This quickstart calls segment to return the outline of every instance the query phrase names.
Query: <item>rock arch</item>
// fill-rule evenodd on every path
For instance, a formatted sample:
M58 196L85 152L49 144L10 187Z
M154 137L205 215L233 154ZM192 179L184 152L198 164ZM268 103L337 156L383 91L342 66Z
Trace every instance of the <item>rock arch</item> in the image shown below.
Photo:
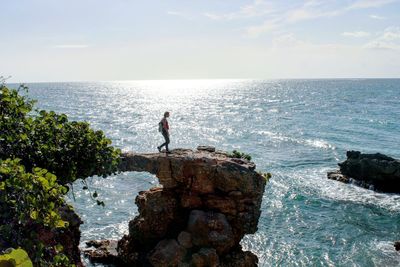
M260 212L260 207L266 183L265 177L255 171L255 164L246 160L231 158L224 152L217 151L211 147L200 147L195 151L184 149L173 150L171 154L159 153L142 154L134 153L123 153L119 171L145 171L156 175L162 187L154 187L147 191L141 191L135 200L140 214L129 223L129 234L124 236L117 244L118 260L123 265L134 266L257 266L258 258L250 252L243 252L239 244L244 235L256 233Z

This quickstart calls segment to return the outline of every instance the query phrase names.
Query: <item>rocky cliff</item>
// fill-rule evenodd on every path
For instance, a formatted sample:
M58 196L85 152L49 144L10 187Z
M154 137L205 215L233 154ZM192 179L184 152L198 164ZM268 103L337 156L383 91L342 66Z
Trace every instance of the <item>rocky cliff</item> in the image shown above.
M255 233L260 215L260 208L266 182L266 177L256 172L254 163L241 159L231 158L224 152L215 152L215 148L205 147L199 147L197 151L182 149L173 150L171 154L160 153L144 154L125 153L120 166L120 171L144 171L157 175L161 186L140 192L135 201L138 207L139 215L129 223L129 234L118 241L116 258L120 265L137 266L257 266L258 258L252 252L243 252L239 243L245 234Z
M357 185L383 192L392 193L400 193L400 161L379 153L373 154L363 154L357 151L347 151L347 159L343 162L339 164L341 171L329 172L327 178L347 183L353 180Z

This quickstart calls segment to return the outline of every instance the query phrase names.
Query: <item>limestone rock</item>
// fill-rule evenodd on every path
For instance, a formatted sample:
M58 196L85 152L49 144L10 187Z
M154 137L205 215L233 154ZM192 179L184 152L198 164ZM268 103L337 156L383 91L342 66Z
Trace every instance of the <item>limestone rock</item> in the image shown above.
M191 235L193 244L199 247L211 247L217 250L218 254L222 254L228 252L234 245L234 238L232 228L227 220L225 215L221 213L210 212L206 212L199 210L194 210L190 213L187 230Z
M219 266L219 258L215 249L211 248L203 248L198 251L198 252L193 254L192 257L191 265L195 266L196 267L215 267Z
M203 151L214 152L216 151L215 147L211 146L198 146L197 149L199 151Z
M339 171L341 170L335 170L337 171L328 172L327 174L329 179L336 180L344 183L348 183L350 182L350 178L344 175Z
M400 251L400 241L396 241L394 244L395 249L396 251Z
M150 263L156 267L171 266L177 266L183 259L186 253L185 248L179 245L177 241L173 239L169 239L167 240L163 240L159 242L148 258Z
M83 250L85 256L86 256L93 262L103 263L110 264L117 264L119 263L119 259L117 249L116 251L117 245L117 241L115 240L94 240L86 242L88 249Z
M223 267L254 267L258 266L258 259L256 255L249 251L245 251L245 252L239 247L235 250L230 253L222 259L220 266Z
M344 162L339 163L340 171L328 173L328 178L344 182L349 182L354 180L355 184L359 185L363 187L383 192L394 193L400 193L400 161L379 153L373 154L363 154L357 151L347 151L347 158Z
M125 266L223 266L254 266L257 262L257 257L249 252L242 252L239 243L245 234L252 234L256 232L259 218L261 213L260 209L266 183L266 179L260 174L255 171L255 164L246 160L230 158L227 153L216 150L211 147L198 147L197 151L185 149L174 149L171 154L161 153L140 154L126 153L122 155L121 162L119 167L120 171L145 171L156 175L162 185L140 193L136 198L139 215L129 222L129 234L118 241L117 249L119 258Z
M178 236L178 241L180 245L187 249L191 248L193 246L192 242L192 238L191 234L185 231L182 231Z
M139 192L139 194L136 198L136 202L140 215L129 223L129 233L136 238L137 242L144 246L153 245L165 236L170 231L175 227L178 205L177 201L174 194L161 188L153 188L148 191Z

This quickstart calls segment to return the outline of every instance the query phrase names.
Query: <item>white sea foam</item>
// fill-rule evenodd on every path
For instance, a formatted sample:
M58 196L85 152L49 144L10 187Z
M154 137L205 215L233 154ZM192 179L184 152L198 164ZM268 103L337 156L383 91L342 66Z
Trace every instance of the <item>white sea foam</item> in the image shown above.
M400 195L396 194L380 193L351 184L347 184L333 180L327 179L327 172L333 170L330 168L325 168L299 170L292 173L285 173L285 176L293 177L297 182L314 190L318 191L320 195L337 201L350 201L355 203L372 205L386 209L395 212L400 212Z
M279 141L284 142L289 142L293 143L300 144L312 147L326 149L335 150L336 148L335 146L331 144L327 141L322 139L306 139L293 137L279 133L270 131L266 131L262 130L261 131L257 131L256 133L261 135L268 136L270 139Z

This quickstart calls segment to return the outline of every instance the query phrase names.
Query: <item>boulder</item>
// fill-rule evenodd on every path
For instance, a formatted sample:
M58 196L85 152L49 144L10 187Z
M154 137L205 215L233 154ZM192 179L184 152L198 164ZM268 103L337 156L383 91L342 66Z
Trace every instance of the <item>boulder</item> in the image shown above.
M206 212L199 210L193 210L190 214L188 222L187 230L191 235L193 244L198 247L210 247L215 248L218 254L223 254L227 252L235 245L233 233L232 228L227 220L225 215L221 213L211 212L212 211Z
M379 153L373 154L363 154L357 151L347 151L347 158L344 162L339 163L340 171L330 172L328 174L328 178L347 183L352 182L360 186L382 192L393 193L400 193L400 161L385 155Z
M191 234L185 231L182 231L178 236L178 241L180 245L187 249L191 248L193 246L192 242L192 238Z
M211 248L201 248L200 250L192 255L192 258L191 265L197 267L215 267L219 266L219 258L217 253L215 249Z
M400 241L396 241L394 244L395 249L396 251L400 251Z
M120 260L119 259L117 249L116 251L118 241L116 240L97 240L95 241L90 241L86 242L86 244L88 248L83 250L84 255L88 257L92 262L110 264L118 264Z
M242 251L241 247L240 246L235 250L231 251L228 255L225 256L221 262L220 266L223 267L254 267L258 266L258 259L256 255L249 251Z
M148 259L152 266L156 267L171 266L171 267L176 266L181 263L186 253L186 249L180 245L176 240L172 239L167 239L169 240L164 240L160 241L151 253Z

